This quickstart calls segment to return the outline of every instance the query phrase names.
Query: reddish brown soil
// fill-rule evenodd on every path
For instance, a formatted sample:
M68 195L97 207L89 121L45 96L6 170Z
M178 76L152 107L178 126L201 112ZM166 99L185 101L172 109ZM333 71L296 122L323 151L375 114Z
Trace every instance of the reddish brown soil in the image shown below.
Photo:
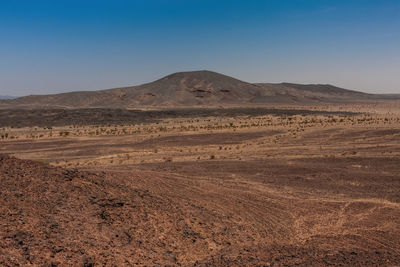
M120 167L104 172L100 170L84 171L58 168L35 162L6 156L0 156L0 265L5 266L104 266L160 265L239 266L322 266L331 265L362 266L400 266L400 224L398 161L388 158L332 159L266 160L241 162L237 161L219 161L183 163L170 162ZM363 168L349 166L369 166Z
M32 112L32 116L24 118L30 111L0 111L0 123L28 125L65 123L58 127L28 127L24 128L0 127L0 153L5 155L0 157L0 266L246 266L400 266L400 115L389 108L381 112L348 116L315 114L290 116L278 110L276 116L257 116L268 109L240 109L157 111L141 112L137 111L77 110ZM131 125L132 121L144 122L148 119L157 122ZM100 126L86 125L91 117ZM286 110L298 115L303 111ZM110 126L107 122L124 124ZM77 122L84 126L68 125Z

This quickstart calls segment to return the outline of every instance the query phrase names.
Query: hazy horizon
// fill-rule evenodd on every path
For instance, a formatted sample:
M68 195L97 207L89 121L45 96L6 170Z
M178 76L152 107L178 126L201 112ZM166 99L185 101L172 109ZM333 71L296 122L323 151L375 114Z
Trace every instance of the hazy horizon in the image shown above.
M125 1L28 1L0 3L0 35L3 39L0 43L0 95L20 96L32 94L49 94L74 91L105 89L144 84L176 72L208 69L248 82L319 84L329 84L348 89L371 93L400 93L400 11L400 1L390 0L384 2L367 0L337 1L296 0L283 2L278 0L245 2L241 1L212 1L190 2L181 0Z

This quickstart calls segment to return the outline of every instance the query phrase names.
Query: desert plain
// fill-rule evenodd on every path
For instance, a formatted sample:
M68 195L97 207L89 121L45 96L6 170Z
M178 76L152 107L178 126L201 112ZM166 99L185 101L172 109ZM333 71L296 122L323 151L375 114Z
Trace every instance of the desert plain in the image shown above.
M0 265L7 266L297 266L400 266L400 102L353 105L250 107L144 110L116 109L0 109L0 187Z

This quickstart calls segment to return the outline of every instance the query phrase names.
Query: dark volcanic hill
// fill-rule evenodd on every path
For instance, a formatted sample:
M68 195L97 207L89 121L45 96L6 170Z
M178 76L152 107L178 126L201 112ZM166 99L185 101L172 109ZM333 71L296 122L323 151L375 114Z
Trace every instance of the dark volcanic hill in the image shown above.
M152 106L163 107L186 106L204 106L282 104L304 104L360 102L386 98L384 96L368 94L344 89L329 85L321 85L317 84L307 85L284 83L277 84L267 83L259 83L255 84L244 82L228 76L209 71L195 71L193 72L182 72L173 74L153 82L137 86L110 89L106 90L74 92L50 95L32 95L10 100L0 100L0 107L12 106L51 107L69 107L73 108L90 107L99 107L118 108Z

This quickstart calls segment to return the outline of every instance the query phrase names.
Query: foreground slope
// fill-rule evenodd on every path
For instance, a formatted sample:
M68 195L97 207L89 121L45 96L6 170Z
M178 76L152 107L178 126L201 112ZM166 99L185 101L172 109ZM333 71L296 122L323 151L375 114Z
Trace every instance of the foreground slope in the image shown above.
M171 246L174 242L189 248L192 241L183 237L185 224L178 225L184 218L177 207L172 206L170 202L153 195L147 191L135 187L132 181L126 181L101 173L81 172L50 167L36 162L20 160L0 155L0 184L2 189L0 201L0 217L2 225L0 229L0 266L29 265L56 266L60 263L64 266L92 266L96 263L120 266L143 264L156 264L175 263L177 260L165 243L168 238Z
M292 266L296 264L307 266L345 265L352 266L399 265L400 259L398 242L399 230L395 218L399 218L399 209L395 193L388 202L357 199L358 192L371 192L366 186L376 186L375 192L390 191L392 187L380 187L368 173L361 174L362 179L358 178L359 188L354 191L340 185L334 186L328 185L331 178L338 180L346 173L336 171L343 169L343 161L322 161L317 165L312 162L299 162L290 166L274 160L241 163L216 161L190 165L181 163L149 165L149 170L137 170L130 168L120 168L106 172L98 171L92 172L58 168L31 161L0 156L0 185L2 189L0 197L0 265L81 266L187 265L214 266L272 265ZM317 172L321 177L317 180L288 179L287 175L301 177L310 172ZM231 180L221 177L231 174L241 175L242 171L253 179L245 180L236 179ZM346 198L338 199L327 197L341 189ZM394 162L385 162L385 168L390 171L397 166ZM261 183L255 172L265 172ZM328 167L336 174L320 172ZM356 197L349 201L348 196ZM315 198L319 194L326 196Z
M98 91L89 91L75 92L51 95L33 95L10 100L0 100L0 107L14 107L18 106L33 107L65 107L69 108L98 107L119 108L149 106L163 107L186 106L209 106L232 105L289 104L301 104L342 103L362 102L383 99L387 97L380 95L373 95L344 89L329 85L302 85L285 83L275 84L261 83L257 84L247 83L225 75L209 71L178 72L156 81L138 86L118 88Z

